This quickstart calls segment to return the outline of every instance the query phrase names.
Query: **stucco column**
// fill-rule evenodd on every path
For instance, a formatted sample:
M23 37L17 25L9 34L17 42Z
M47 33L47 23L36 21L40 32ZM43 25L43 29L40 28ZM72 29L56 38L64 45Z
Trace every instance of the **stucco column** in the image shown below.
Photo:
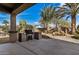
M10 36L10 42L16 42L17 38L16 25L16 14L11 14L10 25L10 32L9 30Z

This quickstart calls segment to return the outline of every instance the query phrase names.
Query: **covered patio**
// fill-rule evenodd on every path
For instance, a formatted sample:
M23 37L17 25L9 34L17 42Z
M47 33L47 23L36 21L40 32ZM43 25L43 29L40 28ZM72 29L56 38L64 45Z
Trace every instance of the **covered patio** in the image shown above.
M55 38L51 38L45 39L47 38L42 38L39 40L33 40L22 42L17 42L17 38L16 23L16 15L26 9L36 4L34 3L0 3L0 10L1 12L5 12L11 14L10 21L10 29L9 33L10 37L9 35L10 39L9 37L9 43L1 44L0 45L0 55L66 55L70 54L71 55L75 55L73 54L78 55L79 53L79 44L75 43L67 42L68 41L56 40Z
M76 44L64 41L60 40L52 39L54 40L49 39L45 40L47 39L41 39L39 40L33 40L25 42L18 43L20 42L12 43L0 44L0 55L79 55L79 44Z
M10 38L9 37L9 42L16 42L17 38L16 23L16 15L25 10L26 9L27 9L34 5L34 3L0 3L0 12L5 12L10 14L11 15L10 20L10 27L9 34L10 32L9 36Z

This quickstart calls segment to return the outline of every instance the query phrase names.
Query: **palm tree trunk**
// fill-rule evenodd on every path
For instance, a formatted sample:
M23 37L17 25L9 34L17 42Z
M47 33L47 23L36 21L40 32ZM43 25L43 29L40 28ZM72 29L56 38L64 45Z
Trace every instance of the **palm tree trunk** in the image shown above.
M46 24L46 33L48 33L48 24Z
M44 26L47 30L48 27L47 24L45 22Z
M74 34L76 30L76 16L74 15L72 15L72 19L71 28L72 34Z
M67 35L68 31L68 28L65 28L65 32Z
M44 25L45 31L43 32L47 33L47 24L45 22Z
M57 23L56 24L56 29L58 32L59 27Z

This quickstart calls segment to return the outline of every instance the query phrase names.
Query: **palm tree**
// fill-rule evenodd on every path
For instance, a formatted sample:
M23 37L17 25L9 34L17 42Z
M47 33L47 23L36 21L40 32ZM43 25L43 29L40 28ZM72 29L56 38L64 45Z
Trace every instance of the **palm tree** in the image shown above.
M59 15L58 14L59 10L58 12L57 7L54 7L51 5L44 7L42 11L41 12L41 17L42 17L40 21L40 23L44 25L45 28L48 28L48 24L51 23L53 23L57 25L57 24L59 17L58 18ZM57 26L56 25L56 27L57 27Z
M71 15L71 20L72 20L71 24L71 28L72 34L74 34L76 30L76 15L78 14L79 8L79 4L77 3L67 3L61 7L60 8L60 12L61 16L60 17L68 16L65 18L69 18Z
M44 28L46 28L46 24L44 20L42 19L38 22L42 24Z
M19 25L19 29L18 30L19 32L23 32L26 28L26 26L27 24L25 20L20 20Z
M45 25L44 26L47 30L48 26L48 25L51 21L52 15L52 10L53 12L52 7L53 6L45 6L42 10L40 16L41 14L42 20L40 22Z
M61 29L63 27L65 30L66 35L68 32L69 27L70 29L70 22L66 20L60 19L59 21L58 19L58 24L60 27Z

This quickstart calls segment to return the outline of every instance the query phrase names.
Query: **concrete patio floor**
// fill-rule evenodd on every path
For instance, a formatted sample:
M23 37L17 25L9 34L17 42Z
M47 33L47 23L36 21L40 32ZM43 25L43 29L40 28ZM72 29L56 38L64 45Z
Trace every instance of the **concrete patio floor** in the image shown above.
M12 43L0 44L0 54L3 55L79 55L79 44L72 43L64 41L52 39L53 40L49 39L42 39L38 40L32 40L25 42L20 42L22 43L16 42L18 43Z

